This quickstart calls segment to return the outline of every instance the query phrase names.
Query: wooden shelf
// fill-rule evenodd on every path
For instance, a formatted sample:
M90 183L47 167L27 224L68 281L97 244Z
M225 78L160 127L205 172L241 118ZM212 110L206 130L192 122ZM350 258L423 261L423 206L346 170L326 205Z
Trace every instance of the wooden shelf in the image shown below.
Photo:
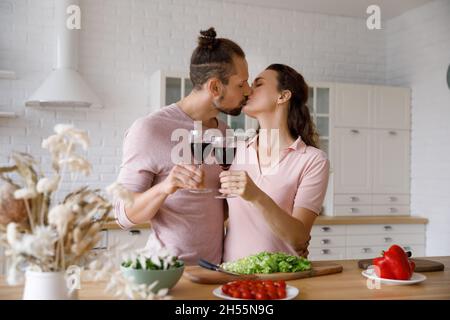
M16 118L17 116L17 114L13 112L1 111L0 112L0 118Z
M4 70L0 70L0 79L16 79L16 73L14 71Z

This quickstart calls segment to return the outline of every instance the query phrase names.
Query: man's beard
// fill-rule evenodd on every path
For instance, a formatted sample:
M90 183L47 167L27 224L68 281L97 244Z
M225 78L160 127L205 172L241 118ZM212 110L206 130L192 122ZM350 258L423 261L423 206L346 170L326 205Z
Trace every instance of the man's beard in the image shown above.
M214 100L213 103L214 107L221 112L225 114L233 116L237 116L240 115L243 108L247 101L247 98L244 98L239 105L239 107L232 109L226 109L219 103L223 100L224 96L222 96L217 100L219 101Z

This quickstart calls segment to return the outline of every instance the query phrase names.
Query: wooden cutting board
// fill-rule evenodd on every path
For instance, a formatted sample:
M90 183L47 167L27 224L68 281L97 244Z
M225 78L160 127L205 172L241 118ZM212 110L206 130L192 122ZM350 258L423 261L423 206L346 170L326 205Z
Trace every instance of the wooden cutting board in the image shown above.
M208 270L199 266L189 266L185 268L183 276L195 283L208 284L223 284L230 281L246 279L256 279L287 280L291 280L333 274L342 272L343 268L341 265L337 264L329 263L325 261L319 262L312 262L312 269L308 271L297 272L293 273L280 273L266 274L250 275L234 276L215 271Z
M415 272L429 272L440 271L444 270L444 264L435 261L423 259L411 258L409 259L413 261L416 263ZM365 259L363 260L359 260L358 263L359 268L363 269L367 269L367 267L373 264L371 259Z

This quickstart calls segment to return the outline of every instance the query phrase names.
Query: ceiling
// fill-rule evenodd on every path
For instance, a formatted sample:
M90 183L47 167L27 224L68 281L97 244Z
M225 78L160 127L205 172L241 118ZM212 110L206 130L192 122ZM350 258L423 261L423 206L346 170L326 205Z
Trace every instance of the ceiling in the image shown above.
M367 18L368 14L366 12L367 6L374 4L379 5L381 9L381 18L386 20L397 16L407 11L425 4L434 0L276 0L278 1L270 0L209 0L211 1L226 2L274 8L296 10L306 12L363 18Z

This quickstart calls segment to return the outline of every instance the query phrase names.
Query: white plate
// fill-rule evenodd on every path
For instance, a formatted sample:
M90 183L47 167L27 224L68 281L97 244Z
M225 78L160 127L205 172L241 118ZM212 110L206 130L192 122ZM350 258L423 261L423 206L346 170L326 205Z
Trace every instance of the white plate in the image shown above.
M286 298L282 299L275 299L278 300L291 300L295 298L299 293L299 289L295 287L288 285L286 287ZM213 290L213 294L217 297L224 299L231 300L249 300L251 299L246 299L234 298L230 296L226 295L222 292L222 286L219 287Z
M418 273L413 273L413 274L410 280L401 280L387 279L381 278L377 276L374 269L369 266L370 267L366 270L362 271L362 275L367 278L374 280L379 280L381 284L392 285L409 285L416 284L422 282L426 280L426 276L422 274Z

